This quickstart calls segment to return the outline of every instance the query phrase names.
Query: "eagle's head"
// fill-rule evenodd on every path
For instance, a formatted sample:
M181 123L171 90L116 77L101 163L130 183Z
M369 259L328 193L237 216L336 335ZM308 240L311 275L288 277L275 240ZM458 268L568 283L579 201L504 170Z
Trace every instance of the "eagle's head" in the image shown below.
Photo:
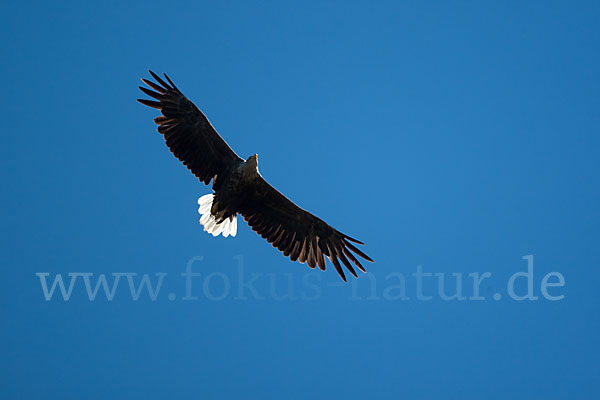
M248 177L253 177L258 175L258 156L259 155L255 154L251 156L250 156L243 165L242 167L244 172L244 175Z
M249 166L252 166L258 169L258 155L256 154L249 156L246 162Z

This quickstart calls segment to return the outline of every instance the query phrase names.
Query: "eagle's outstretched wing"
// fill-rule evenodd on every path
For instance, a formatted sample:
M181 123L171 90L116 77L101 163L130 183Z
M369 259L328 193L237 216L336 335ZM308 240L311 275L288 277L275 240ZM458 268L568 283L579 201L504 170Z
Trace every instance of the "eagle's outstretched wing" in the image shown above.
M322 271L326 269L325 256L329 259L342 279L346 281L345 275L339 261L355 276L357 276L352 264L364 272L366 272L355 254L369 261L374 261L351 243L364 244L338 231L317 217L299 207L273 187L260 176L255 182L252 189L247 195L241 213L251 228L259 234L293 261L307 262L310 268L314 268L317 264Z
M243 161L227 144L219 135L202 112L189 100L188 100L165 74L168 84L150 70L149 72L157 83L142 78L142 81L155 91L140 86L141 91L159 101L137 99L140 103L160 110L163 114L153 120L159 125L158 130L164 137L171 152L191 170L197 178L206 184L210 183L211 179L222 172L235 161Z

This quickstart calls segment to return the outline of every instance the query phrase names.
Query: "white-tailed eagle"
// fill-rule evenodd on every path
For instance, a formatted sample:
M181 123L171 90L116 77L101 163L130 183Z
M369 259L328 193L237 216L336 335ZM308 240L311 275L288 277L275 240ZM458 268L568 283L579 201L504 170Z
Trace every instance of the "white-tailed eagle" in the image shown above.
M237 214L241 214L251 228L293 261L307 262L310 268L326 269L325 256L329 259L342 279L347 281L340 262L356 277L354 266L366 273L356 255L372 262L371 258L351 243L364 244L338 231L319 218L299 207L265 181L258 171L256 153L245 160L239 157L219 135L202 112L182 94L165 73L166 82L149 70L156 83L142 78L142 81L153 90L139 86L143 92L157 101L138 99L140 103L160 110L163 115L154 119L170 150L199 180L208 185L212 179L214 193L200 197L198 201L201 225L212 235L235 236L237 231Z

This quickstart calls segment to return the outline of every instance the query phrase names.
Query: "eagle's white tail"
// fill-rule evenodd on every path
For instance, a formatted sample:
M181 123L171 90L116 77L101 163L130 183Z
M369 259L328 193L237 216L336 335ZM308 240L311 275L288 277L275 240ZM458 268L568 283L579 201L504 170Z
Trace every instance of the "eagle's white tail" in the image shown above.
M225 237L231 236L235 237L237 233L237 218L235 215L228 218L218 224L215 218L215 216L211 215L211 210L214 198L214 194L207 194L198 199L199 208L198 211L201 216L200 220L200 224L204 226L204 230L216 237L221 233Z

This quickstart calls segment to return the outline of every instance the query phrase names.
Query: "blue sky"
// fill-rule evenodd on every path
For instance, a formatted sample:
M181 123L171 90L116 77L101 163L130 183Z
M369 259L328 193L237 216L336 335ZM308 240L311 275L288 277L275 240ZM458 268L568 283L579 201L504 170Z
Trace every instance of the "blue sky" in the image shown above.
M4 6L2 32L3 117L2 176L2 309L0 398L157 398L354 398L411 399L598 398L598 380L600 192L599 187L600 107L600 7L597 2L310 2L32 2L9 2ZM243 158L258 152L262 176L293 200L347 234L360 238L375 261L360 278L342 286L332 268L321 274L286 259L241 222L236 239L212 238L198 224L196 198L210 192L169 153L151 120L157 113L137 103L139 79L150 69L167 72L183 92L202 109L222 136ZM46 273L49 286L57 274L86 273L93 286L102 273L113 283L113 273L122 274L112 302L101 292L90 301L80 274L67 301L57 293L47 302L37 273ZM538 300L514 300L507 287L512 274L528 271L528 256L533 254L532 293ZM133 301L127 279L137 285L146 273L153 285L164 279L154 301L145 290ZM439 276L444 276L447 294L453 291L459 273L466 300L444 300L438 293ZM565 298L550 301L542 294L542 280L554 271L564 278L564 285L549 287L548 294ZM191 279L193 300L184 300L187 264L200 276ZM481 300L474 300L472 274L491 274L479 287ZM420 291L433 298L420 301L415 275L418 265L427 276ZM513 288L518 296L527 292L527 277L518 277ZM405 299L396 294L401 275L405 280ZM546 282L560 283L556 274Z

